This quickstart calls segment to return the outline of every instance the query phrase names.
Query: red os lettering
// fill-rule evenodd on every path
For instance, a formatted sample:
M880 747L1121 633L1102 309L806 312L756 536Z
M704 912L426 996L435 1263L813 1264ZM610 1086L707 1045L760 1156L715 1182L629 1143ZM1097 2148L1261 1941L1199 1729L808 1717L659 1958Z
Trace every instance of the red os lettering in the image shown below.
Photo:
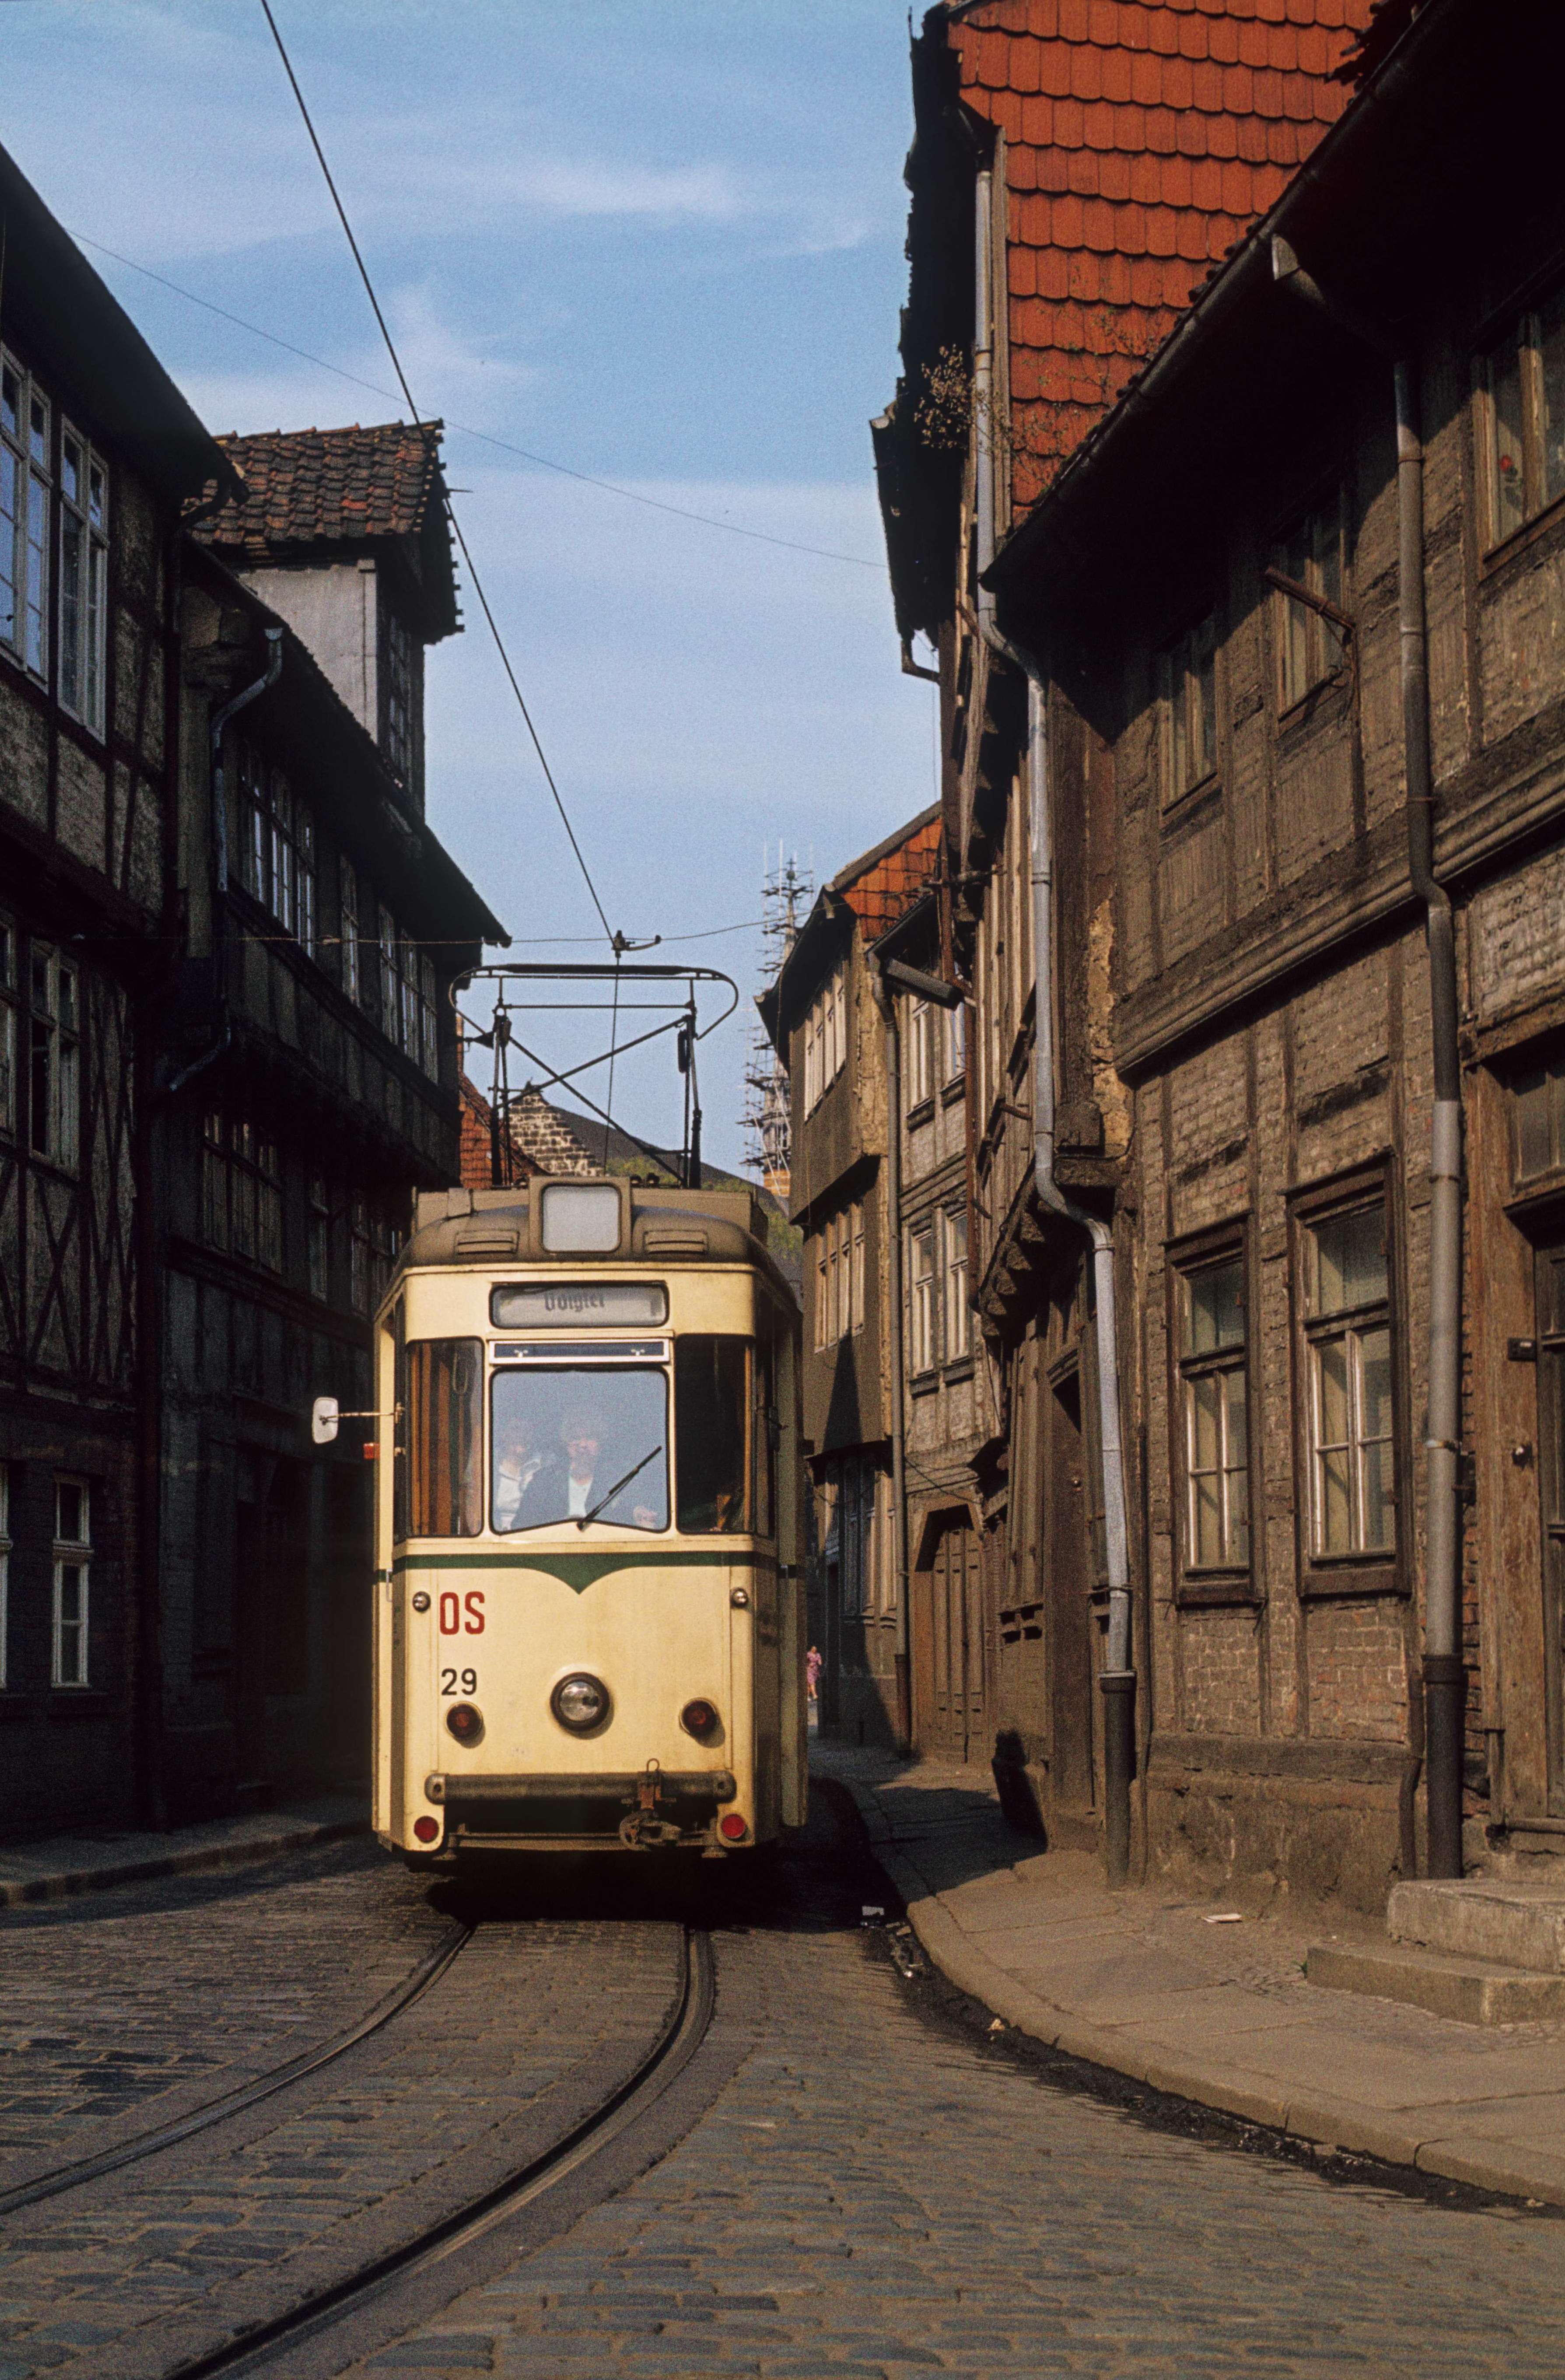
M439 1628L442 1635L453 1635L459 1633L460 1599L456 1593L448 1591L441 1594L439 1600Z
M468 1591L464 1599L467 1612L466 1633L475 1634L484 1633L485 1621L483 1590Z

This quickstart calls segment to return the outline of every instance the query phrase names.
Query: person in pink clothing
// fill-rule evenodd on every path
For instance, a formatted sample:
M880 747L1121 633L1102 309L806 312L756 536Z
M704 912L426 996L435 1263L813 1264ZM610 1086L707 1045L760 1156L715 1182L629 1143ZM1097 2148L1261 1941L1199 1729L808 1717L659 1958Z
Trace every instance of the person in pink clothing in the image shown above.
M807 1696L810 1703L817 1703L819 1698L819 1679L823 1658L819 1649L811 1645L807 1654L806 1666Z

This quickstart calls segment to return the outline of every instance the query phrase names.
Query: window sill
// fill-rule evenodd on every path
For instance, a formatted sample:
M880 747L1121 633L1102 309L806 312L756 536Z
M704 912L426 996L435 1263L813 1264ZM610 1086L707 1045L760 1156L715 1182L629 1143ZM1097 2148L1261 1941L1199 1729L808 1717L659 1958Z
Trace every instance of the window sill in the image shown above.
M958 1075L943 1086L940 1094L940 1103L943 1108L949 1109L961 1103L964 1099L966 1087L964 1076Z
M1340 1561L1312 1560L1303 1569L1298 1591L1303 1599L1314 1600L1350 1597L1406 1596L1408 1589L1399 1562L1394 1555L1381 1558L1345 1558Z
M957 1384L972 1378L976 1368L976 1359L973 1354L969 1353L950 1361L943 1368L943 1378L948 1384Z
M1251 1607L1259 1609L1264 1599L1251 1574L1244 1572L1204 1572L1181 1576L1174 1598L1178 1609Z
M934 1120L934 1101L932 1097L925 1097L908 1108L905 1119L907 1129L912 1131L924 1127Z
M909 1391L916 1398L926 1397L936 1392L940 1386L940 1376L937 1370L929 1367L913 1376L909 1383Z
M1335 692L1345 690L1351 680L1347 667L1340 666L1327 675L1317 680L1301 696L1285 707L1280 705L1277 715L1278 730L1280 738L1292 738L1304 735L1317 720L1326 698Z
M1166 830L1175 830L1183 826L1189 819L1207 805L1219 800L1223 787L1219 773L1214 771L1160 805L1160 824Z
M1478 573L1480 585L1492 577L1500 575L1516 557L1527 552L1565 520L1565 496L1560 496L1480 556Z
M115 1709L115 1698L105 1691L90 1687L51 1686L47 1691L47 1713L50 1718L64 1720L107 1717Z

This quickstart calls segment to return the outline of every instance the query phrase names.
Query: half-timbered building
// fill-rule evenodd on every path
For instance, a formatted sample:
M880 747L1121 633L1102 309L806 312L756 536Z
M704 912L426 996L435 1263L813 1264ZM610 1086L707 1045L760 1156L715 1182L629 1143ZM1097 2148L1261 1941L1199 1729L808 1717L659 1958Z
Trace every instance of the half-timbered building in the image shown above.
M503 931L431 833L423 817L422 649L456 625L452 559L434 433L391 427L222 442L246 488L200 524L183 592L181 801L174 862L185 941L181 996L167 1016L156 1173L162 1360L164 1729L170 1808L187 1815L364 1774L370 1600L366 1421L317 1450L307 1427L312 1398L332 1392L348 1413L370 1406L370 1319L399 1244L412 1191L459 1179L459 1058L451 986Z
M152 1027L172 963L164 931L165 879L176 820L177 624L182 504L209 482L228 485L231 470L129 321L6 154L0 152L0 1732L7 1789L0 1824L8 1833L127 1821L156 1808L156 1732L138 1723L156 1702L155 1442L148 1432L154 1264L136 1189L145 1179L154 1092Z

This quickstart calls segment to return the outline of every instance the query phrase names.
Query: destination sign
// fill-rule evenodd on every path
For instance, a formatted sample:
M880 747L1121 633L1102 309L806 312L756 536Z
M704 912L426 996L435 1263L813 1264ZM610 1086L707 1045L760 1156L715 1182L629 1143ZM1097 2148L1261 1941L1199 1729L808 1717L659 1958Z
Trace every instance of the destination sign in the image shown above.
M661 1325L668 1318L667 1286L656 1281L547 1281L495 1287L491 1293L491 1322L498 1328L520 1330Z

